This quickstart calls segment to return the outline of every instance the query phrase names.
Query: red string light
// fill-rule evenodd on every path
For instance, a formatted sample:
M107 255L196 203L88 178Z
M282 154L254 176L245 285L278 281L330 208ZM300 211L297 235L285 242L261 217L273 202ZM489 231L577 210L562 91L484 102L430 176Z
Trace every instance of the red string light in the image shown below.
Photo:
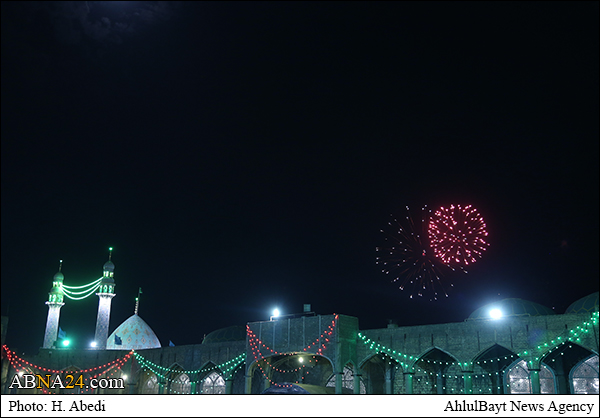
M6 353L7 358L14 369L19 373L23 372L24 369L28 369L33 372L32 368L42 371L54 374L61 375L80 373L88 373L105 368L107 369L94 375L89 377L89 379L94 379L104 375L112 370L111 376L127 362L133 353L133 350L124 356L102 365L86 369L78 370L57 370L39 366L19 357L5 345L1 347ZM37 388L46 394L56 394L59 392L53 392L42 387L43 388ZM80 389L80 392L85 392L92 391L92 388L88 388L84 389Z

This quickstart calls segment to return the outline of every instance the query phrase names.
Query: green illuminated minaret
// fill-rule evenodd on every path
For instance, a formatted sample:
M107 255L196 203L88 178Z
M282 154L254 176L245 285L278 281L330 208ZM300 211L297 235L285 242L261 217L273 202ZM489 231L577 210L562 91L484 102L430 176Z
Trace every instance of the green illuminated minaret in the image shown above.
M112 254L112 246L109 250L109 260L103 265L103 276L96 294L99 298L99 302L95 335L96 349L106 349L107 342L112 298L116 295L114 292L115 287L114 274L114 269L115 267L111 260Z
M62 267L62 260L60 260L59 271L53 276L53 284L49 294L49 298L46 303L49 308L43 346L43 348L52 348L58 336L60 310L63 305L64 293L62 288L64 277L61 271Z

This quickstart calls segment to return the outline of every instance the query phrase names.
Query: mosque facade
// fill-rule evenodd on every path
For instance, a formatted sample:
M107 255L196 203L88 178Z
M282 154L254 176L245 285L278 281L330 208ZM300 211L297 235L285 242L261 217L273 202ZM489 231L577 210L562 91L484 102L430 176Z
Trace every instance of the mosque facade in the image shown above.
M148 324L139 316L137 301L134 314L108 334L111 301L115 294L114 265L110 258L93 290L99 298L98 319L96 329L97 347L88 349L68 349L56 345L60 307L66 292L73 296L74 290L60 286L64 277L60 271L54 278L48 301L49 311L43 346L37 355L21 358L4 344L7 318L2 319L2 394L84 393L97 394L259 394L266 393L375 394L599 394L598 355L599 351L598 292L573 302L562 315L544 306L521 299L507 299L479 308L462 322L400 327L393 324L381 329L360 330L358 318L340 314L320 315L310 312L220 329L209 333L198 345L164 346ZM105 378L105 387L80 386L64 388L42 384L34 388L20 387L17 383L21 374L37 374L65 375L83 375L83 383Z

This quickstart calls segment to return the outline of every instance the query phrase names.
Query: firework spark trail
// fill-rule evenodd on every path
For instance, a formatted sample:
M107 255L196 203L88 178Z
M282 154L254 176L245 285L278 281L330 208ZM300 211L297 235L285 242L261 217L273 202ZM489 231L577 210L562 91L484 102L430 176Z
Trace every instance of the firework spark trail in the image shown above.
M445 265L464 268L478 260L489 245L487 238L488 234L484 220L478 211L471 205L464 206L451 204L449 208L440 207L431 217L428 228L428 233L431 247L434 253Z
M454 268L441 263L431 250L427 241L422 236L427 237L426 228L428 224L430 211L426 206L421 209L421 223L416 226L411 216L409 207L407 206L407 215L403 223L394 218L387 224L393 229L392 233L381 230L390 246L375 248L379 255L376 259L376 263L382 267L382 272L395 276L392 282L400 283L399 288L411 292L410 299L415 294L422 297L429 293L432 300L437 300L439 294L449 297L441 281L442 269L449 268L454 270ZM450 282L449 287L454 286Z

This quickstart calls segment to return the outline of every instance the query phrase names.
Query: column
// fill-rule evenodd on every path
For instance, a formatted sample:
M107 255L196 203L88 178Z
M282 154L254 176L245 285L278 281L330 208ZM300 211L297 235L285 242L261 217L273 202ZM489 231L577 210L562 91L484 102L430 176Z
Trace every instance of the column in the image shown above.
M437 374L436 379L436 384L437 394L445 394L445 375L443 374L443 370L439 370Z
M473 371L463 371L463 373L464 394L473 394L473 393L472 381Z
M226 394L233 394L233 377L228 377L230 378L225 379L226 385L225 395Z
M249 373L251 372L249 370L245 376L245 394L249 394L248 395L252 393L252 377Z
M531 369L530 367L529 371L531 384L532 394L541 394L540 380L539 375L540 369Z
M354 365L353 376L353 393L357 395L360 394L360 388L361 376L360 370L358 366Z
M343 372L337 372L335 375L335 394L343 394L343 389L342 391L343 385Z
M405 394L413 394L413 382L414 372L406 372L404 373L405 387Z

